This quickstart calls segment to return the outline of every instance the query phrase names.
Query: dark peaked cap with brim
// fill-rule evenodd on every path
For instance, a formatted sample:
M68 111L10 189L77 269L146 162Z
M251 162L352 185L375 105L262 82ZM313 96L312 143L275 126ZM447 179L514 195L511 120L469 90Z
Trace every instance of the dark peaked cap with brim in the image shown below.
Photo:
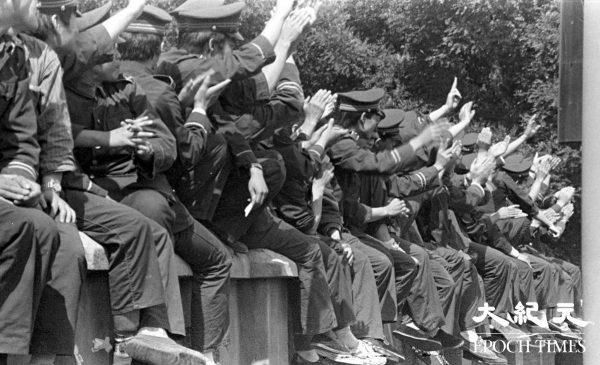
M378 114L381 118L385 118L384 112L378 107L381 100L385 95L385 91L379 87L366 90L353 91L342 93L338 93L338 107L340 111L374 113Z
M138 18L128 25L125 32L136 33L143 33L160 35L164 35L167 26L172 20L171 15L164 10L151 5L146 5L143 10L142 14Z
M80 18L76 19L76 26L79 31L82 32L97 25L101 23L105 20L109 18L112 5L112 1L109 1L99 7L84 13L82 15Z
M189 32L212 31L226 34L235 39L242 40L244 39L239 32L240 24L241 26L240 16L242 11L247 5L243 2L237 2L224 5L224 0L189 0L170 12L177 21L180 32Z
M79 0L38 0L37 8L41 13L46 14L55 14L66 11L69 7L75 9L76 16L80 17L81 14L78 9Z

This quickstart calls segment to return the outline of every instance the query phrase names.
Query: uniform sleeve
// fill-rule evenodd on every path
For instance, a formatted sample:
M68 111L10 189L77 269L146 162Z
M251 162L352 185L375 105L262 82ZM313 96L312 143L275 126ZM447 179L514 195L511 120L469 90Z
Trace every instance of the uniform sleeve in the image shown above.
M342 231L343 224L343 220L340 209L332 188L329 186L324 189L322 204L322 215L320 223L318 229L318 231L325 235L331 230L334 229Z
M53 51L47 48L44 53L45 60L43 69L41 73L38 88L41 95L41 110L38 116L39 134L38 139L41 148L40 157L40 173L44 175L50 173L61 173L75 170L75 165L73 153L74 144L72 135L71 124L63 83L63 74L58 57Z
M68 189L72 190L88 192L100 196L105 197L109 194L106 190L93 183L88 176L78 171L69 172L64 175L61 184L64 189Z
M264 103L255 103L252 113L255 119L262 121L267 129L274 130L280 127L299 121L303 114L304 94L300 82L299 72L295 64L291 63L286 63L279 81L275 89L268 102ZM268 94L268 86L265 81L257 83L257 90L256 99L260 100L262 94Z
M254 75L260 71L262 67L274 61L275 57L273 46L264 36L259 36L252 41L233 51L231 55L226 55L213 58L212 65L216 72L222 74L224 79L241 80L245 79Z
M414 158L415 154L411 146L407 144L393 150L387 150L376 153L364 148L360 148L354 139L348 137L340 140L331 147L329 154L332 162L336 167L357 172L391 173L401 168L409 163Z
M234 157L235 164L239 167L250 168L251 164L259 162L251 148L249 142L237 127L235 118L234 118L223 110L219 103L211 108L210 115L211 120L217 129L217 133L222 134L226 141Z
M155 133L155 137L151 138L150 141L154 153L151 161L147 162L137 159L137 164L142 174L151 180L159 173L164 172L170 168L175 160L176 156L176 142L174 137L167 127L157 115L155 111L148 101L146 95L134 82L127 86L130 90L129 97L130 105L136 117L147 116L154 121L153 125L147 129Z
M387 182L388 188L388 196L399 198L401 199L405 197L415 195L425 191L435 186L438 181L438 170L433 166L429 167L423 168L416 172L404 175L394 175L390 176Z
M509 200L515 204L518 204L522 211L530 216L536 216L539 210L533 201L529 196L528 192L522 188L509 176L502 172L497 175L497 179L494 181L499 189L502 189L507 196Z
M206 139L209 134L213 132L212 124L206 116L199 113L192 112L184 122L180 103L176 95L172 92L167 91L163 93L156 103L155 109L161 119L166 125L175 138L177 145L177 158L183 167L187 169L197 165L206 153Z
M490 196L479 184L472 184L465 188L462 183L464 180L464 175L460 175L454 174L451 179L447 180L446 186L449 193L449 205L450 209L461 212L470 212L476 207L485 203L489 200Z
M72 83L76 84L78 78L86 71L90 69L94 66L110 60L109 56L114 50L114 43L104 26L100 24L85 31L79 34L70 45L58 48L57 52L64 71L64 80L66 84Z
M37 141L37 129L36 116L29 88L28 68L24 52L20 47L14 51L10 50L8 46L0 40L0 60L3 64L0 70L0 174L16 174L36 182L39 159L40 148Z

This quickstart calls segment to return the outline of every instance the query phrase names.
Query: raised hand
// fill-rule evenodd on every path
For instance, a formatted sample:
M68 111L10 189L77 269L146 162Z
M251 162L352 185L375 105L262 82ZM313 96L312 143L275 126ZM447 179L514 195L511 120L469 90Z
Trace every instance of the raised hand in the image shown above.
M536 134L537 132L541 127L541 125L536 122L537 116L537 114L534 114L529 120L525 129L524 134L526 138L530 138Z
M346 129L334 124L334 120L332 117L328 122L327 127L323 131L317 143L318 144L325 148L328 144L347 134L349 131Z
M557 198L558 202L562 204L563 205L565 205L571 201L575 192L575 188L568 186L570 187L565 187L558 191L555 195Z
M562 213L564 218L562 219L566 220L570 219L570 218L574 213L574 207L573 203L569 203L562 208L561 213Z
M513 218L526 217L527 215L517 206L519 205L513 205L509 206L500 208L497 212L499 219L508 219Z
M450 112L456 109L462 97L458 89L457 88L457 78L455 77L451 88L449 93L448 93L446 101L445 106L448 112Z
M277 0L275 7L272 12L272 17L280 17L284 18L288 16L292 10L294 5L294 0Z
M478 139L477 143L480 149L483 149L487 150L491 144L492 136L492 132L490 128L486 127L482 129L478 135Z
M328 164L329 165L325 165L323 170L322 171L321 175L313 180L313 190L316 189L322 193L324 189L329 183L332 179L334 175L334 169L332 165Z
M463 105L460 110L459 115L459 120L462 122L466 123L470 123L474 117L476 112L474 111L476 110L472 110L473 103L472 101Z
M483 158L476 158L473 162L470 167L470 174L473 181L478 183L482 185L486 182L491 175L495 166L495 161L493 157L489 155Z
M507 150L510 143L510 136L506 136L505 139L493 145L489 148L488 152L495 157L497 157L503 155Z
M284 22L281 32L279 40L280 42L293 43L302 33L305 28L311 21L313 17L313 10L309 8L305 8L303 9L295 10L288 16Z
M417 141L416 145L420 148L421 147L429 144L435 141L439 141L444 131L448 129L450 125L447 121L442 123L435 123L431 124L427 127L415 138Z
M306 98L303 108L305 116L305 121L313 124L317 124L320 119L325 115L325 111L329 106L330 103L335 100L332 94L329 90L320 89L311 97Z
M453 145L447 148L448 140L440 140L440 147L438 148L438 152L436 158L435 165L439 171L445 168L448 164L453 158L457 152L457 148L460 152L460 141L454 141Z

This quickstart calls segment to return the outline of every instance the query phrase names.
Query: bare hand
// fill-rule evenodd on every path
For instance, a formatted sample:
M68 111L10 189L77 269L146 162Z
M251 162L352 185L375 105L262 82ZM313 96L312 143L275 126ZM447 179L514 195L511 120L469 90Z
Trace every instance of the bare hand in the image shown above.
M490 147L492 138L492 132L490 128L486 127L482 129L478 135L478 139L477 143L480 149L484 149L486 150Z
M416 138L420 140L421 145L424 146L429 144L435 141L439 141L444 131L449 128L449 123L446 122L442 123L435 123L431 124L420 133Z
M491 175L495 166L495 161L493 157L489 156L483 158L476 158L473 162L470 167L470 174L473 181L483 185L484 181L485 183Z
M462 122L470 123L474 117L475 113L476 113L475 110L472 110L473 103L472 101L463 105L460 110L459 115L459 120Z
M330 143L347 134L348 130L334 124L334 120L332 117L328 122L327 127L323 131L317 143L323 147L325 147Z
M569 203L562 208L561 212L563 215L565 220L568 220L574 213L574 205L571 203Z
M76 219L76 215L74 210L52 189L45 189L43 192L43 199L39 201L42 203L42 207L48 210L48 214L58 222L63 223L75 223Z
M275 7L272 12L273 16L276 17L280 17L284 18L288 16L292 10L294 4L294 0L277 0L276 6Z
M449 112L455 110L460 102L461 98L462 98L460 93L458 89L457 88L457 78L455 77L450 91L447 96L447 99L445 105L446 108Z
M14 179L14 175L10 175L0 174L0 197L10 201L11 202L20 201L24 201L28 197L30 193L30 189L24 188Z
M347 263L348 265L352 265L354 258L353 252L351 247L348 243L342 242L340 242L343 251L342 256L343 254L343 262Z
M391 217L400 215L407 216L410 214L410 210L407 206L405 202L405 201L394 198L386 206L386 210L387 216Z
M248 184L248 188L250 195L252 204L253 202L256 207L264 203L269 191L263 175L262 170L256 169L258 168L251 167L251 171L250 178Z
M510 136L506 136L505 139L491 146L488 151L492 156L497 157L502 156L507 150L510 143Z
M18 175L6 175L8 176L23 189L27 189L29 192L23 199L14 201L15 205L30 207L34 206L38 203L41 196L41 190L40 185L22 176Z
M305 28L311 21L313 17L314 10L307 8L303 8L305 9L296 10L291 13L286 19L281 30L279 41L289 43L293 43L302 33Z
M500 208L497 212L499 219L508 219L515 218L524 217L528 216L517 206L519 205L513 205L509 206Z
M573 197L575 192L575 188L573 187L564 187L555 194L559 203L565 205L571 201Z
M536 123L537 114L534 114L529 120L525 129L524 134L526 138L530 138L536 134L537 132L541 127L542 126Z
M333 101L335 104L335 98L329 90L320 89L311 97L306 98L303 108L305 116L305 123L317 124L320 119L325 115L324 113L329 104Z
M435 166L440 170L444 169L448 164L456 155L456 154L460 152L461 145L459 141L454 141L453 145L446 148L447 144L448 144L448 140L442 140L436 157Z

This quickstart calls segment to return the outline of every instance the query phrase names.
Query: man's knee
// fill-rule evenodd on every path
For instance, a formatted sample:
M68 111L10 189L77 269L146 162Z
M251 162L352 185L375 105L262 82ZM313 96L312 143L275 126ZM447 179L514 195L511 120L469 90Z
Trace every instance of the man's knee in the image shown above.
M137 210L149 218L164 226L165 225L170 226L174 220L174 214L168 201L160 192L152 190L140 190L142 191L137 191L131 194L123 200L125 204Z

